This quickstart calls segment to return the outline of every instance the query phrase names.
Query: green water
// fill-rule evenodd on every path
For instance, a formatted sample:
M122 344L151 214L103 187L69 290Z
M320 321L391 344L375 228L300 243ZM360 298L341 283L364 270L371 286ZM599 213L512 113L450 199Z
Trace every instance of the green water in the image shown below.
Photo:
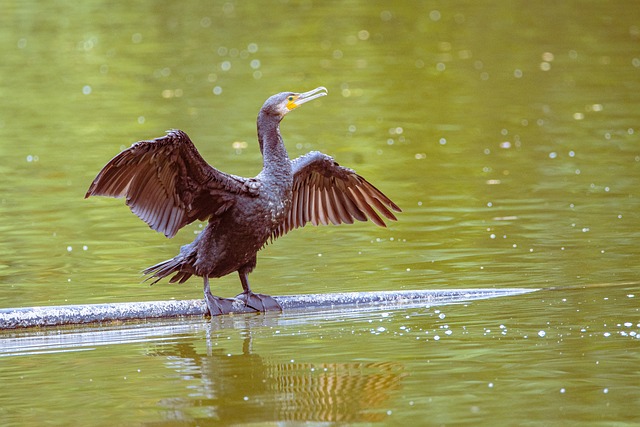
M0 417L3 425L328 425L635 425L640 419L640 284L640 193L640 9L632 2L380 2L350 1L69 3L4 2L0 19L0 177L0 307L200 298L202 285L196 277L183 285L140 285L141 269L172 256L201 229L192 224L170 241L152 231L117 199L83 198L90 181L109 159L133 142L162 135L169 127L186 130L208 162L227 172L253 177L262 165L255 137L255 117L264 100L275 92L328 87L329 96L305 105L287 117L280 128L291 157L320 149L365 176L403 208L399 221L382 230L369 223L296 230L263 250L251 278L254 290L275 295L345 291L497 287L544 288L531 294L466 304L380 312L252 316L0 333ZM213 282L213 291L228 297L241 291L236 275Z

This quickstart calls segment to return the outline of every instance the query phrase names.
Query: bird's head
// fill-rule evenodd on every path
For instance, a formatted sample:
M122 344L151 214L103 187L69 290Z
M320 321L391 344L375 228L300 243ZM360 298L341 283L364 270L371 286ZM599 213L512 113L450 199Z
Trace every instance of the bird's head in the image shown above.
M294 109L307 102L327 95L329 91L324 87L319 87L312 90L302 93L285 92L274 95L267 99L261 109L261 112L281 118L285 116L289 112Z

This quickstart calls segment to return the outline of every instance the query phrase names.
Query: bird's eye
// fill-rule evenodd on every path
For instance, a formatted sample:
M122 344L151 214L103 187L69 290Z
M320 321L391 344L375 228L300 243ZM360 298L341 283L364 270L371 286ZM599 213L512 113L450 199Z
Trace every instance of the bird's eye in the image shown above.
M294 99L294 97L293 96L289 96L288 99L288 101L293 101Z

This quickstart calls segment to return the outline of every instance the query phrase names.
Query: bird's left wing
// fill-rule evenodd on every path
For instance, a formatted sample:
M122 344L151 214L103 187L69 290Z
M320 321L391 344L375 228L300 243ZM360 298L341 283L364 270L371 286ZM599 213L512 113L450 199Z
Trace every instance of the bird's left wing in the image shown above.
M386 226L383 220L376 210L385 217L391 220L397 220L392 211L402 212L398 206L373 185L350 169L341 166L337 163L331 157L319 152L312 152L292 161L293 176L293 185L292 206L284 222L274 234L274 238L282 235L295 228L301 227L310 222L314 225L352 223L356 220L363 221L369 220L382 227Z
M126 202L132 211L153 229L164 234L168 237L173 237L179 229L197 219L204 220L219 216L231 206L239 195L255 195L258 184L253 180L224 173L209 165L200 155L189 137L181 130L170 130L165 136L151 140L138 142L117 155L104 166L92 183L84 198L92 196L126 197Z

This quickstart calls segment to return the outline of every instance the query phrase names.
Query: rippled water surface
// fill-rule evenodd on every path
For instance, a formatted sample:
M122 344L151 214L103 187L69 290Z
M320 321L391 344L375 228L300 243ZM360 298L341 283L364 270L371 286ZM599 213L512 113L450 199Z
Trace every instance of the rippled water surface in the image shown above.
M253 177L262 164L255 136L255 117L265 98L276 92L327 86L329 95L288 115L280 128L291 157L320 149L366 177L404 209L397 222L382 230L370 223L296 230L263 250L251 278L254 290L277 295L346 291L459 288L542 288L530 294L469 303L410 309L245 316L0 332L0 417L5 425L285 425L333 423L375 425L632 425L640 419L639 303L640 219L640 9L625 3L414 2L392 4L351 1L153 3L120 3L8 2L0 19L0 156L0 308L14 307L199 298L202 282L195 277L183 285L140 285L142 268L172 256L202 228L191 224L171 240L150 230L117 199L83 198L90 181L109 159L134 141L162 135L169 127L186 130L208 162L227 172ZM230 297L241 289L236 275L213 282L215 292Z

